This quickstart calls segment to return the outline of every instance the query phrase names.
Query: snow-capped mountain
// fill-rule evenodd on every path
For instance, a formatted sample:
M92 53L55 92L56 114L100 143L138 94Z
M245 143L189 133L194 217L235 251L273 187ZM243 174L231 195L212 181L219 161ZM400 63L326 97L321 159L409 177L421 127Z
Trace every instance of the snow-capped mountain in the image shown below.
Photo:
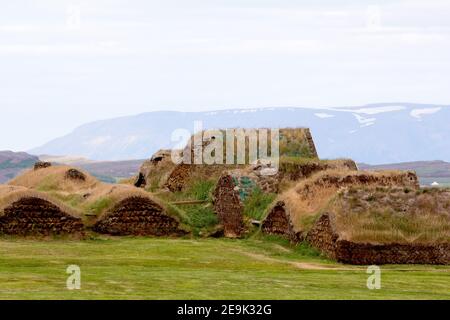
M94 122L81 126L69 134L30 151L34 154L75 155L95 160L118 160L147 158L154 152L161 148L172 148L175 144L171 139L173 131L180 128L194 131L194 121L202 121L203 128L262 127L310 127L312 132L320 158L348 157L360 162L374 164L426 160L443 160L450 161L450 106L403 103L386 103L344 108L287 108L239 109L208 112L151 112L138 115Z

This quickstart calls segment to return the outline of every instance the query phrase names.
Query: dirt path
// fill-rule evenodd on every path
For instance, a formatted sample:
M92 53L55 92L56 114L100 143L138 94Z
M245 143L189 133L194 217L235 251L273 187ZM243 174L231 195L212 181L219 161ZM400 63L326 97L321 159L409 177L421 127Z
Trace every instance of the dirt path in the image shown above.
M265 262L274 263L288 264L297 268L307 270L323 270L344 271L348 271L362 269L357 267L351 267L343 268L338 266L334 266L323 264L315 263L299 262L273 258L262 254L253 253L241 250L235 249L233 251L237 253L245 255L253 259Z
M237 249L233 249L232 251L249 257L253 259L265 262L272 263L276 263L287 264L295 267L299 269L308 270L319 270L342 271L349 271L366 270L367 266L352 266L348 265L336 266L324 264L317 263L301 262L292 261L281 259L273 258L269 256L262 254L255 253ZM380 266L385 271L392 271L399 272L397 271L408 272L421 272L425 271L430 272L450 272L450 268L448 269L438 269L428 268L406 269L398 268L386 267Z

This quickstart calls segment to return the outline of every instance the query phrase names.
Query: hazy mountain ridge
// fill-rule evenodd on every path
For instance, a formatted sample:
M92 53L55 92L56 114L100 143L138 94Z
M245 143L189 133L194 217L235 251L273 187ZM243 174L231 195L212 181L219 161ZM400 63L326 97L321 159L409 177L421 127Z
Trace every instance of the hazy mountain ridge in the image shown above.
M417 162L409 162L392 164L372 165L363 164L363 163L358 164L359 169L364 170L411 170L416 172L422 185L429 185L436 182L444 186L450 186L450 163L442 161L421 161Z
M24 170L32 168L37 161L47 161L53 159L62 161L50 161L54 164L62 164L81 168L85 170L96 177L105 182L116 182L116 178L128 178L136 175L140 167L145 160L115 161L100 162L84 159L78 161L75 159L46 156L41 158L24 152L0 151L0 183L4 183L12 179L18 175Z
M416 171L422 184L427 185L436 181L443 185L450 185L450 163L443 161L420 161L416 162L411 162L388 164L374 165L370 165L363 163L358 163L359 170L411 170ZM94 161L87 159L78 162L68 158L67 162L61 161L59 163L81 168L105 182L115 182L117 178L128 178L136 175L140 167L145 160L111 161ZM0 151L0 183L4 183L18 175L24 170L32 167L35 162L39 160L38 157L22 152L17 153L9 151ZM40 160L58 159L63 161L65 158L46 156Z
M375 164L442 159L450 162L450 106L401 103L384 103L357 107L312 109L306 108L276 108L242 109L205 112L151 112L138 115L94 122L81 126L69 134L30 151L35 154L77 155L96 160L122 160L147 158L160 148L170 148L175 145L171 140L171 134L175 129L182 128L193 131L194 121L202 121L204 128L257 127L310 127L321 158L331 158L348 157L360 162Z
M13 178L25 169L32 167L37 160L38 162L38 157L28 154L24 152L0 151L0 183L3 183Z
M420 176L425 177L445 177L450 178L450 163L443 161L420 161L418 162L409 162L392 164L372 165L362 164L364 163L358 164L359 169L364 170L412 170L417 172Z
M79 166L88 172L101 180L105 182L115 182L119 178L129 178L135 176L138 172L142 164L146 160L128 160L126 161L118 161L96 162L80 164ZM75 163L73 166L77 166Z

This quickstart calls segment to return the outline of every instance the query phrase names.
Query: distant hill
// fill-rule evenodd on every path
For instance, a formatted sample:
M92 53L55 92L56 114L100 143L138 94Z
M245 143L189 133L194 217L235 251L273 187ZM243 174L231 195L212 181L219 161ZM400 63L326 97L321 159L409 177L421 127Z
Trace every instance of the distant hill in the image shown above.
M35 162L40 161L48 161L57 164L64 164L77 167L80 167L99 179L105 182L116 182L117 179L128 178L136 175L140 167L144 160L119 161L111 162L101 162L78 158L45 156L39 157L23 152L0 151L0 183L5 183L20 174L23 170L32 168Z
M127 161L115 161L101 162L81 163L79 164L75 163L71 164L74 166L78 166L82 168L91 174L104 182L109 182L111 183L116 182L117 179L128 178L135 176L138 172L144 160L131 160Z
M162 148L172 148L175 144L170 140L174 130L181 128L193 131L194 121L203 121L204 128L257 127L310 127L319 153L320 158L333 158L348 157L360 162L375 164L439 159L450 161L450 106L403 103L383 103L356 107L311 109L307 108L276 108L228 110L209 112L155 112L89 123L78 128L68 135L56 139L29 152L36 154L74 155L96 160L120 160L149 158L154 152Z
M95 162L95 161L87 159L83 157L71 156L61 156L43 155L39 155L39 159L42 161L54 163L64 164L69 166L73 164L83 164Z
M40 160L50 162L54 164L62 164L82 168L101 181L109 183L114 183L118 181L116 180L129 178L135 176L138 172L142 164L145 160L112 161L95 161L79 157L55 156L46 155L44 156L39 156Z
M4 183L9 180L13 178L25 169L29 168L33 166L35 162L39 160L38 157L28 154L24 152L0 151L0 183Z
M366 170L411 170L416 171L419 177L420 183L423 185L429 185L434 182L438 182L441 186L450 186L450 163L442 161L421 161L419 162L409 162L393 164L372 165L368 165L363 163L358 164L359 169Z
M116 182L117 179L134 177L138 172L140 167L145 160L111 161L94 161L86 159L65 157L43 156L42 158L22 152L0 151L0 183L4 183L18 175L23 170L32 167L37 160L56 160L60 163L82 168L99 179L105 182ZM357 163L360 170L412 170L417 172L422 185L429 185L434 182L438 182L442 186L450 186L450 163L443 161L420 161L416 162L409 162L375 165L371 165L363 163Z

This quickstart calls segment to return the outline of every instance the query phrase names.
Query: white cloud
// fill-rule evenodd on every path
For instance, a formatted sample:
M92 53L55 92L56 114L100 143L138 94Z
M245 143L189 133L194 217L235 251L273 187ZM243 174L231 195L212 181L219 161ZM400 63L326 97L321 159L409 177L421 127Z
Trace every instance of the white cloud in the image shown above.
M447 88L450 80L450 0L379 1L376 9L367 11L367 2L352 0L339 4L335 1L312 1L196 0L138 1L73 0L43 1L16 0L2 6L0 14L0 104L3 109L17 110L21 114L29 114L30 110L47 107L52 121L58 124L58 130L68 130L78 124L67 112L72 112L84 122L115 116L158 110L211 111L212 107L224 108L288 106L322 107L327 106L358 106L381 101L405 101L431 103L450 100L450 92ZM1 140L0 147L23 146L30 148L45 141L35 135L16 136ZM403 110L403 106L342 110L370 119L373 115ZM29 128L50 140L55 134L50 127L42 129L38 126L49 115L39 114ZM21 121L21 116L14 118L2 112L4 122ZM8 136L9 128L0 128L0 136ZM79 5L79 9L68 10L72 4ZM337 110L329 109L327 113L336 115ZM76 106L76 112L71 111L71 106ZM369 121L357 126L376 122Z

